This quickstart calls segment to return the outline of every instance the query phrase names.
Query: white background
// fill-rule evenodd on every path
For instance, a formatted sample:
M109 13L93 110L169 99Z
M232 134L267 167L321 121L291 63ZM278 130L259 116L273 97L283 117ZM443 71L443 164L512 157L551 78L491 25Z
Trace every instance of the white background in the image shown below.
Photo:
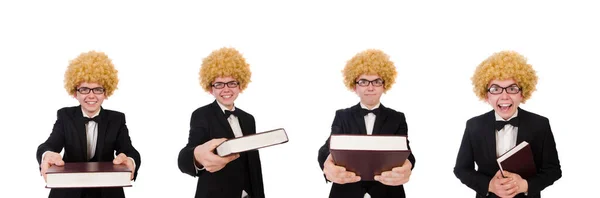
M525 1L471 2L448 1L411 3L391 2L331 2L306 0L295 2L272 1L191 3L177 2L162 3L142 2L89 2L25 1L0 3L0 121L0 148L2 152L0 197L46 197L49 192L39 174L35 154L37 146L49 136L59 108L79 104L63 89L63 77L68 61L89 50L105 51L119 71L119 88L102 106L126 113L131 139L143 158L138 178L133 188L126 188L126 197L193 197L197 180L180 172L177 166L178 151L187 143L190 116L193 110L213 101L212 96L202 90L197 80L201 59L220 47L235 47L245 56L253 72L251 85L237 99L236 106L256 116L258 132L284 126L289 135L290 143L260 150L266 195L271 198L296 197L327 197L331 185L325 183L317 162L317 151L328 136L335 110L352 106L360 100L343 86L341 73L346 61L358 52L370 48L382 49L391 56L399 72L396 84L382 98L383 104L406 114L411 145L417 161L411 180L405 187L409 197L473 197L475 192L461 183L453 174L455 159L467 119L491 110L490 106L474 97L470 78L476 66L494 52L510 49L524 54L537 72L539 79L537 90L529 101L521 107L549 118L555 136L564 177L542 192L544 197L582 196L595 191L598 175L595 153L598 137L598 72L600 48L599 6L571 1L567 4Z

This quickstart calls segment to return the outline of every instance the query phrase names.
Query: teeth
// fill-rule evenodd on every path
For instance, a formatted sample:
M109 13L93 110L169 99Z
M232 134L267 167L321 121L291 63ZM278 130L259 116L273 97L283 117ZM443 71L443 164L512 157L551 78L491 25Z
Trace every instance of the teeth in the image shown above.
M227 95L229 96L224 96L222 97L227 99L231 97L232 96Z
M499 104L499 106L504 107L508 107L512 105L510 104Z
M96 104L96 102L85 102L88 104Z

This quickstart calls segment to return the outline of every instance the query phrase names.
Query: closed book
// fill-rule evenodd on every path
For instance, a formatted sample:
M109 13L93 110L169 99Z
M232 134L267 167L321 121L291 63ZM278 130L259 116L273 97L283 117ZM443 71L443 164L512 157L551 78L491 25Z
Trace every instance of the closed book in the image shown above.
M65 163L64 166L50 166L46 173L46 188L84 188L107 187L131 187L131 170L124 165L115 165L111 162L71 162L69 163Z
M507 171L518 174L525 179L532 177L536 174L536 169L531 148L531 146L526 142L524 141L519 144L500 156L497 160L499 166L501 171Z
M247 151L256 150L262 148L285 143L288 142L288 137L283 127L278 129L272 130L254 134L239 137L227 140L219 145L215 150L219 156L225 156L229 155L233 153L239 153Z
M359 176L364 181L373 181L375 175L379 175L383 172L392 170L393 168L402 166L412 152L408 149L406 136L376 135L331 135L330 140L330 150L334 163L338 166L345 167L347 171L353 172Z

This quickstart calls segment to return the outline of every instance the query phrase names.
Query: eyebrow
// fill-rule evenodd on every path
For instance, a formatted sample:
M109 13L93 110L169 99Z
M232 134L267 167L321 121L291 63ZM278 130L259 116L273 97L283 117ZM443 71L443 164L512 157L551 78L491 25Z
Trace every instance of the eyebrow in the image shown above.
M373 80L370 80L362 78L360 79L359 80L359 81L362 80L370 81L383 80L382 78L378 78Z
M491 87L496 86L499 87L503 87L497 84L493 84L491 85L489 86ZM512 84L506 87L519 86L515 83Z

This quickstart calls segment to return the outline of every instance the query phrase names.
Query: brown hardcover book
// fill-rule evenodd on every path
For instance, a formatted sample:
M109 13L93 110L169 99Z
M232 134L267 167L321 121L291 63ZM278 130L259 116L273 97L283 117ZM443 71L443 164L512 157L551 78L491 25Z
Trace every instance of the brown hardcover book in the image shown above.
M533 156L530 145L526 141L521 142L521 143L505 153L498 158L497 161L501 171L507 171L519 174L522 178L527 179L536 174L536 169L535 164L533 160Z
M407 144L407 136L374 135L331 135L330 140L330 150L334 163L339 166L345 167L349 171L359 175L363 181L374 181L374 176L379 175L383 172L392 170L395 167L399 167L403 165L410 154Z
M268 131L245 136L243 136L227 140L219 145L214 151L220 156L225 156L229 155L233 153L239 153L252 150L256 150L262 148L285 143L288 142L288 137L283 127L278 129Z
M69 163L65 163L64 166L51 166L47 172L47 177L46 188L83 188L106 187L131 187L131 170L124 165L115 165L111 162L73 162Z

